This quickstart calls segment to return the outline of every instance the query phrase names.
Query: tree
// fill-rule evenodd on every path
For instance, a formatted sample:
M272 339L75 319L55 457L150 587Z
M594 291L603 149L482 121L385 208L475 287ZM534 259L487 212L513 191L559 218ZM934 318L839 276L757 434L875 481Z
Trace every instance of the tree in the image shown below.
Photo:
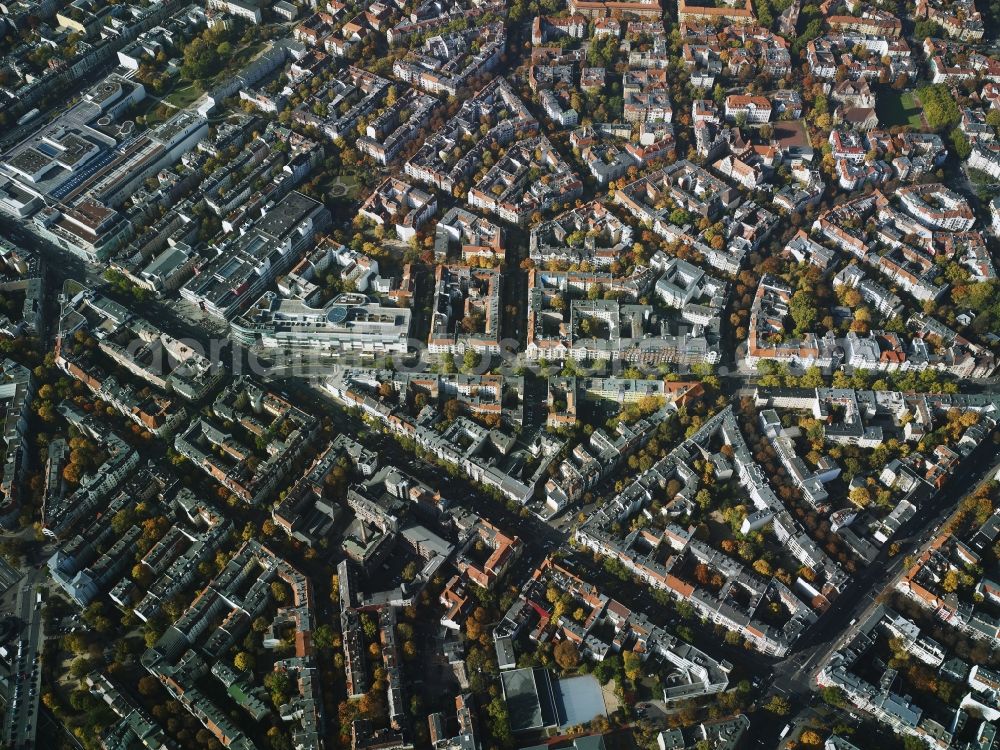
M944 84L934 84L918 88L918 94L925 118L929 126L934 130L939 131L957 125L960 119L960 112L957 104L949 88Z
M501 696L496 696L486 707L486 712L491 733L501 747L509 746L511 742L511 733L509 717L506 703Z
M275 581L271 583L271 588L272 594L276 602L282 604L287 601L287 590L284 584L280 581Z
M287 671L281 670L270 672L263 679L264 686L270 691L272 702L275 706L280 706L287 702L287 697L290 693L292 689L292 681Z
M443 413L446 420L453 421L461 415L462 409L461 403L456 399L448 399L443 406Z
M625 677L634 682L638 680L641 676L641 661L639 656L633 651L628 651L622 654L622 659Z
M815 388L822 387L824 384L822 373L818 366L814 366L807 369L803 376L799 380L799 387L808 388Z
M273 750L291 750L292 745L287 736L283 733L279 727L275 726L269 729L267 733L267 737L272 749Z
M333 630L329 624L322 624L313 633L313 643L318 648L328 648L332 646L334 642L335 634Z
M243 672L251 671L253 669L255 660L253 656L249 653L244 651L240 651L235 655L233 664L236 669Z
M463 364L462 368L465 373L474 373L480 365L482 360L482 356L478 352L471 348L467 348L463 356Z
M950 134L950 138L955 151L959 158L964 160L968 158L972 151L972 147L965 133L958 128L954 128Z
M993 108L992 107L986 115L986 121L996 132L1000 133L1000 110Z
M78 484L80 480L80 473L81 475L80 467L74 463L68 463L63 470L63 477L69 485L74 486Z
M765 710L778 716L786 716L790 713L791 709L789 702L785 697L778 695L773 695L763 707Z
M819 734L813 730L806 730L801 733L799 740L800 744L807 747L818 747L822 745L823 741Z
M185 47L182 71L185 76L194 80L203 80L219 70L220 65L219 46L212 44L206 37L196 37Z
M839 688L835 686L828 686L821 689L820 694L823 700L827 703L834 706L841 707L845 706L847 702L844 692Z
M77 689L71 693L69 702L73 709L80 713L86 713L93 710L96 699L85 689Z
M79 633L64 635L63 642L64 648L74 654L83 654L87 649L87 642L83 635Z
M712 505L712 498L711 494L708 490L703 488L696 493L695 501L703 510L707 510Z
M957 572L953 569L947 572L942 582L942 589L948 593L952 593L958 589L960 584L960 580Z
M850 491L849 498L851 502L861 508L867 507L871 501L871 495L868 489L864 487L856 487Z
M940 26L932 20L928 19L920 19L915 22L914 26L913 35L915 39L921 42L928 38L944 38L944 33Z
M411 582L415 579L418 572L418 568L415 562L409 561L401 572L402 578L405 582Z
M149 697L155 694L160 686L158 680L154 677L148 675L141 678L138 683L138 690L141 695L145 697Z
M678 208L673 210L669 215L670 222L678 226L682 226L688 223L689 219L688 213L682 209Z
M564 670L569 671L576 668L579 664L580 660L580 656L576 644L568 640L564 640L557 643L553 650L553 656L557 664Z
M790 313L795 323L795 330L796 334L800 334L808 332L814 324L818 314L814 294L801 289L793 294L790 303Z
M73 661L70 667L70 673L73 678L78 680L81 679L94 669L95 665L93 659L81 657Z

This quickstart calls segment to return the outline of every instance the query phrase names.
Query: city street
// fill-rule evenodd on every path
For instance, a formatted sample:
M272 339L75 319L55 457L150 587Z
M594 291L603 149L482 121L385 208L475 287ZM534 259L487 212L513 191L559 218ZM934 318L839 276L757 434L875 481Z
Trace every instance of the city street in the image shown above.
M8 709L4 722L4 745L12 750L27 750L35 747L41 685L41 654L44 644L41 586L37 576L30 576L19 585L15 615L22 627L19 637L11 646L8 658L11 666L8 678Z

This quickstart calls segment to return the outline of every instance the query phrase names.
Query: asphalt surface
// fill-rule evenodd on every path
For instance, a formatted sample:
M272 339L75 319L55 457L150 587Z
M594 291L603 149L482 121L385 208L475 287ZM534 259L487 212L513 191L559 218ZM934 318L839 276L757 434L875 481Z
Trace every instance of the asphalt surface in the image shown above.
M23 629L17 641L11 645L11 652L8 656L10 671L8 678L8 689L9 701L7 714L5 718L3 735L5 747L15 750L34 748L38 721L39 700L41 688L41 654L44 643L42 620L42 605L37 599L40 589L38 583L33 580L20 586L14 614L23 625Z

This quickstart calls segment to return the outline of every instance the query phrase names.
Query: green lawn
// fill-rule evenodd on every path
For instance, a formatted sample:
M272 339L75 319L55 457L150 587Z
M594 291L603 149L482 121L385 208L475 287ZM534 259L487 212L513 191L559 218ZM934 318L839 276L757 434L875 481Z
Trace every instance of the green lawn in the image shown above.
M919 100L913 92L898 93L893 91L885 91L878 95L877 106L878 116L881 123L887 126L907 125L916 130L923 130L925 126Z
M144 117L146 127L152 127L164 121L171 115L176 112L151 96L140 103L132 113L133 118Z
M348 174L343 174L333 177L328 184L327 191L332 198L353 200L358 197L360 186L360 182L354 175Z
M169 95L164 98L164 101L180 109L187 108L201 96L203 92L200 86L196 83L192 83L185 86L175 88Z

